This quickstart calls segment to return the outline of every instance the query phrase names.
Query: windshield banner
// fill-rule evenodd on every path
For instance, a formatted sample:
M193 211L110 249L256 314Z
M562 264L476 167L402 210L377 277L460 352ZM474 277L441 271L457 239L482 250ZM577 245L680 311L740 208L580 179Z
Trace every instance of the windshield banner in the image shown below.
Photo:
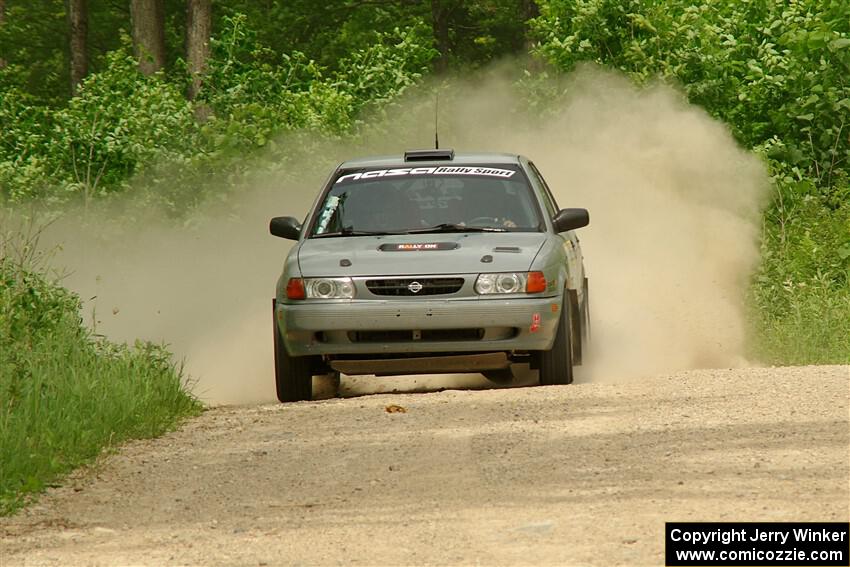
M475 166L442 166L440 167L427 167L401 168L374 170L349 174L341 176L336 180L335 184L359 180L367 180L375 178L414 175L462 175L485 176L504 178L510 178L517 172L513 170Z

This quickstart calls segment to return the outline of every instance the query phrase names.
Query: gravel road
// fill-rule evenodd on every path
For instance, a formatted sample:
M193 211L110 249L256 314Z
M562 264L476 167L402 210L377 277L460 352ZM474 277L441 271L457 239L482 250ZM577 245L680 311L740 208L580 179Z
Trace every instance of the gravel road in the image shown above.
M13 518L0 519L0 565L388 565L411 564L490 565L662 565L664 521L848 521L850 496L850 366L691 371L625 383L590 383L571 386L374 395L294 404L212 409L162 439L131 443Z

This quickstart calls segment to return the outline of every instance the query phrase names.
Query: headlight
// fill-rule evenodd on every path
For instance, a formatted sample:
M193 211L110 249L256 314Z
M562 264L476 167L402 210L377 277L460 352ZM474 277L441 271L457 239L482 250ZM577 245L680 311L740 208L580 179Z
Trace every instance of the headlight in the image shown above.
M475 288L476 292L483 295L490 294L510 294L521 293L525 291L525 285L527 277L525 273L490 273L488 274L480 274L476 281Z
M480 274L477 279L474 287L476 292L481 295L498 294L535 293L545 291L546 285L545 277L542 272L522 272L488 273Z
M354 286L350 278L307 278L305 281L306 298L327 299L350 299L354 297Z
M345 277L343 278L291 278L288 283L287 288L287 295L289 299L352 299L355 295L355 290L352 279Z

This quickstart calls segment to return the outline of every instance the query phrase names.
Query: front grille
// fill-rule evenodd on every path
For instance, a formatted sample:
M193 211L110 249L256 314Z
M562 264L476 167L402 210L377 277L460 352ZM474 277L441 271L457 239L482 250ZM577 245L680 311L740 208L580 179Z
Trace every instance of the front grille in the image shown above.
M409 296L442 295L455 293L460 290L464 282L464 278L414 278L392 279L374 279L366 281L366 286L372 294L384 296Z
M472 329L434 329L412 330L389 330L367 331L352 331L348 333L350 342L361 343L379 343L419 341L430 342L455 341L468 341L481 340L485 334L484 329L474 328Z

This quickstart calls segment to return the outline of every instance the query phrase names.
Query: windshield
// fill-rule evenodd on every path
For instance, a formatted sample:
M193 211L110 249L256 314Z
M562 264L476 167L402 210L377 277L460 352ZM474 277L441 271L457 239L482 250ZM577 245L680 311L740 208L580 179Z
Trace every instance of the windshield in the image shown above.
M311 233L312 237L429 232L506 231L540 231L542 226L538 208L534 200L526 178L516 165L501 165L495 166L480 165L349 170L341 172L326 195L316 214Z

